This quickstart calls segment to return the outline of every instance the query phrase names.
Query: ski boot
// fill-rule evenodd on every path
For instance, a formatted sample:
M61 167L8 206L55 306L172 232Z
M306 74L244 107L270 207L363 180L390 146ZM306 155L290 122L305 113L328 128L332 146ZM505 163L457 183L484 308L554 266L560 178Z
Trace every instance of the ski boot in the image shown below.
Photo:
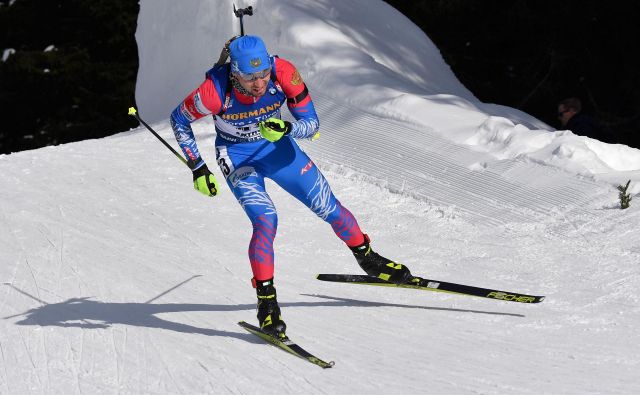
M273 285L273 278L261 281L253 279L254 288L256 288L258 301L257 309L258 311L257 316L259 323L260 329L267 334L279 339L285 338L286 325L281 316L281 312L277 301L275 288Z
M410 282L413 277L407 267L401 264L396 263L378 254L371 249L369 236L364 234L365 239L362 245L350 247L359 265L367 274L395 284L404 284Z

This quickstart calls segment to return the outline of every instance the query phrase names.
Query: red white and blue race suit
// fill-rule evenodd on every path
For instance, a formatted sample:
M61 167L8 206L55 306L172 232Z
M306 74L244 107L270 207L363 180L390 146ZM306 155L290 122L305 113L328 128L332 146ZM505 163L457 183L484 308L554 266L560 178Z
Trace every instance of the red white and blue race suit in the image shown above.
M291 63L278 57L271 57L272 73L265 95L258 98L243 94L235 88L229 88L229 65L217 66L207 72L205 81L187 97L171 114L171 124L176 138L185 155L194 164L194 170L204 165L200 155L190 123L209 114L214 114L216 134L215 144L217 161L229 187L253 224L253 233L249 247L249 258L255 280L265 280L274 277L274 257L273 244L277 227L277 214L273 203L265 189L264 177L268 177L308 207L319 217L331 225L336 235L350 247L363 244L364 237L353 215L335 197L327 181L313 162L299 147L293 139L310 138L318 131L319 123L312 100L300 75ZM296 120L292 124L290 133L274 143L262 138L257 123L272 117L281 118L281 106L285 103Z

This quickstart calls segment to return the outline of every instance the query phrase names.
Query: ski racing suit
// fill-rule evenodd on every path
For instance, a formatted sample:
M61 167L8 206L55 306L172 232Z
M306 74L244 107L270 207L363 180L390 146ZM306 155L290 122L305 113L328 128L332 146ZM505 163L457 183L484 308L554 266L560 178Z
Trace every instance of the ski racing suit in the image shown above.
M232 86L229 76L229 65L216 66L207 72L205 81L185 98L172 113L170 120L176 139L185 155L192 164L194 170L204 165L200 155L190 123L209 114L213 114L217 136L215 142L217 161L229 187L251 221L253 230L248 252L252 270L255 280L265 280L274 277L274 254L273 245L278 222L275 206L265 189L264 177L269 178L308 207L319 217L330 224L337 236L350 247L362 244L365 239L354 216L335 197L327 181L313 162L300 148L294 139L312 138L318 130L319 122L314 106L305 84L294 66L286 60L271 56L272 71L265 95L258 98L243 94ZM296 121L291 123L291 132L272 144L259 133L258 123L272 117L281 118L281 106L286 103Z

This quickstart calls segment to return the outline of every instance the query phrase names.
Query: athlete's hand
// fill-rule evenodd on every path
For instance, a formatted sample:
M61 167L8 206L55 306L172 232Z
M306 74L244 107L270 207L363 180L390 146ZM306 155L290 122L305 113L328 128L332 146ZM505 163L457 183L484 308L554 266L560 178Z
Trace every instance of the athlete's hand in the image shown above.
M271 142L275 142L291 131L291 123L277 118L270 118L265 121L259 123L259 128L260 132L263 137Z
M217 195L219 188L218 184L213 174L209 170L206 164L193 171L193 175L194 189L203 194L210 197Z

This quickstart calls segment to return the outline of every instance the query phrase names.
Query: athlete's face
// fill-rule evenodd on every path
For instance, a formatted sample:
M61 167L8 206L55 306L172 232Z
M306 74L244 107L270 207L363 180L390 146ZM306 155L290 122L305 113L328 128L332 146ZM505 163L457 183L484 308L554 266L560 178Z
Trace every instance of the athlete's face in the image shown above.
M242 87L251 93L254 97L259 97L263 96L266 92L267 87L270 79L270 74L268 74L263 77L256 78L252 80L243 79L241 75L237 75L237 79Z

